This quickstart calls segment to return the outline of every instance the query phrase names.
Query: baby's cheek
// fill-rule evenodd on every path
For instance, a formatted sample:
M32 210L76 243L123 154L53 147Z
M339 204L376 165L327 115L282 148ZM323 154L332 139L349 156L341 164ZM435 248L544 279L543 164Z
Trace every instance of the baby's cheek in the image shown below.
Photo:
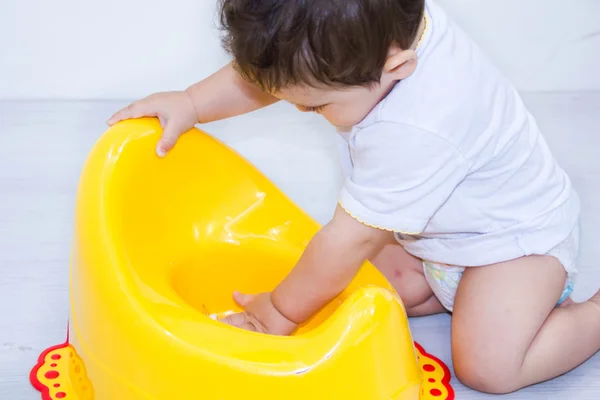
M365 117L359 114L361 113L355 111L351 109L346 109L342 110L326 110L322 115L333 125L341 129L349 129L361 121Z

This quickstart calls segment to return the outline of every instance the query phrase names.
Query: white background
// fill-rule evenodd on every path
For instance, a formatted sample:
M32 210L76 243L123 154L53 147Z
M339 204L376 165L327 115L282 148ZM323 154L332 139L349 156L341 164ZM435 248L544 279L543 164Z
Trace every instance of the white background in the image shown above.
M0 0L0 98L9 99L52 98L77 99L127 99L139 97L153 91L184 88L209 74L227 61L227 57L220 49L219 34L215 17L215 0ZM583 91L600 90L600 0L438 0L456 20L480 44L497 64L522 91Z
M27 375L42 350L64 340L69 307L68 267L77 185L82 165L93 143L106 127L104 120L129 100L159 90L182 88L210 74L228 59L220 50L213 9L216 0L0 0L0 99L94 99L119 98L115 101L84 101L0 102L0 399L40 400L27 381ZM600 91L600 0L439 0L449 13L468 31L523 91ZM324 224L332 215L341 181L335 157L334 131L318 116L298 113L291 106L279 104L261 112L211 124L205 129L237 150L261 170L307 212ZM575 290L574 300L585 300L598 289L600 250L598 243L600 221L599 156L600 92L594 93L537 93L524 96L561 165L567 170L582 200L582 248L579 280ZM600 353L585 365L560 378L501 398L505 400L600 399ZM440 315L410 321L414 338L451 367L450 316ZM467 389L453 377L457 398L468 400L497 399Z

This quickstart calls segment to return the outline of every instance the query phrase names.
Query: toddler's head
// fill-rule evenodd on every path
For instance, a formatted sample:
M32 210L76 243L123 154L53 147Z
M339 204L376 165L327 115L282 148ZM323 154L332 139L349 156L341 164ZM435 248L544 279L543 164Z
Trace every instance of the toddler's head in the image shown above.
M299 110L322 114L329 122L343 129L359 123L391 89L396 82L409 76L416 67L415 47L423 28L424 0L221 0L221 20L225 32L224 41L225 47L234 56L236 68L242 76L281 99L295 104Z

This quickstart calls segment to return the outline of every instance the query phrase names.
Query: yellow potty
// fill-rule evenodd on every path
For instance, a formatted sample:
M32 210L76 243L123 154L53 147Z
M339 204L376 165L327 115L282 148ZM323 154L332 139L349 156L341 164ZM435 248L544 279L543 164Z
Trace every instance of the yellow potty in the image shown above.
M214 320L219 316L238 310L231 297L234 290L252 293L271 291L295 263L319 226L251 165L227 147L197 129L188 133L165 159L156 158L154 149L162 129L156 119L125 120L107 131L94 148L84 168L77 197L75 230L71 256L69 340L42 353L29 378L45 400L65 399L80 400L230 400L249 399L272 400L386 400L453 399L449 370L437 359L426 354L420 346L413 344L404 307L388 282L368 262L350 287L291 337L276 337L240 330Z

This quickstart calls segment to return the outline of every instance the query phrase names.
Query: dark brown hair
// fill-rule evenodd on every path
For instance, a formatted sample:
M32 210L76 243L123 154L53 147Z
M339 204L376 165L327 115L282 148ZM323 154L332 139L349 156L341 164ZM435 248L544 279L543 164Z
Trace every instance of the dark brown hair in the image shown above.
M223 45L234 57L236 67L243 77L272 92L291 85L364 86L379 82L390 47L394 44L406 50L415 42L424 11L424 0L220 0L221 22L224 32Z

